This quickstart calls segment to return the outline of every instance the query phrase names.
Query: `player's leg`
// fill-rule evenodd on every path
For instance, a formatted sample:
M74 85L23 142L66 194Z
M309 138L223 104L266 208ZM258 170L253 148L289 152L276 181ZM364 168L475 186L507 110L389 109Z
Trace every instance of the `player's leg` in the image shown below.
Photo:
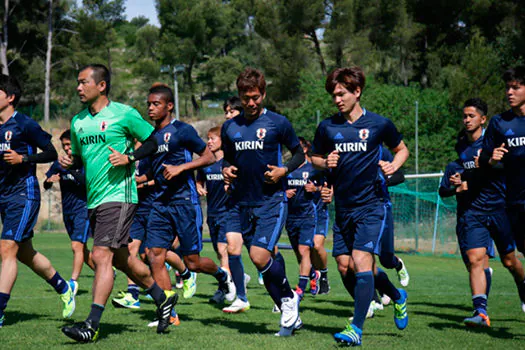
M4 326L5 319L4 312L9 301L12 289L16 280L18 271L17 261L18 243L12 240L2 239L0 241L0 256L1 260L0 277L0 327Z
M228 256L231 274L236 290L236 298L231 306L223 308L223 312L230 313L235 313L247 311L250 307L245 286L245 278L244 267L241 255L244 241L243 240L243 236L241 232L241 226L239 226L239 218L235 211L235 214L232 214L232 219L237 225L228 224L228 230L237 230L240 232L230 232L226 233Z
M78 290L78 283L77 281L80 275L84 262L94 271L94 265L92 261L90 253L86 246L90 231L90 229L87 210L74 214L64 215L64 223L71 241L71 246L73 253L73 262L71 278L70 278L69 283L75 295Z
M299 272L298 283L296 291L299 295L300 298L303 298L309 278L310 267L308 271L305 275L301 269L302 255L300 250L300 246L299 242L300 238L301 230L300 220L298 220L288 217L285 226L290 243L295 256L297 261L299 265Z
M313 246L313 240L316 228L315 217L311 218L305 218L296 224L299 228L298 236L298 250L300 258L299 261L299 284L297 290L298 294L304 294L306 287L312 273L315 275L313 280L316 284L311 285L311 294L316 295L319 291L318 278L320 274L313 268L310 256L311 256L311 249Z
M487 312L487 282L485 272L485 267L488 261L487 250L486 248L475 248L465 251L468 259L469 281L471 290L474 313L473 317L466 318L464 321L465 324L471 326L473 325L478 326L490 326L490 323Z
M140 309L140 304L139 297L140 289L138 285L134 281L127 277L127 283L128 283L126 292L119 292L119 297L112 299L112 304L116 307L121 307L133 309ZM139 252L142 242L141 240L132 238L132 240L128 246L129 254L132 256L137 256Z
M314 237L314 249L312 249L311 254L312 264L316 270L320 271L319 288L319 294L327 294L330 290L328 279L328 274L327 253L325 248L325 244L326 236L317 233Z

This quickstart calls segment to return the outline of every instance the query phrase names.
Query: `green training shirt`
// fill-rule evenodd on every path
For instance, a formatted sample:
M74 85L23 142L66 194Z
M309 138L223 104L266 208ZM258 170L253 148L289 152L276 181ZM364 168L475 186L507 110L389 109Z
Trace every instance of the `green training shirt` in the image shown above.
M111 202L138 203L137 193L134 174L135 170L135 164L113 167L109 161L110 151L108 147L112 147L117 151L124 154L129 154L133 149L133 138L141 142L148 138L154 129L134 108L120 103L111 102L107 106L94 116L86 109L75 116L71 123L71 149L74 156L81 157L85 169L88 209L94 208L104 203Z

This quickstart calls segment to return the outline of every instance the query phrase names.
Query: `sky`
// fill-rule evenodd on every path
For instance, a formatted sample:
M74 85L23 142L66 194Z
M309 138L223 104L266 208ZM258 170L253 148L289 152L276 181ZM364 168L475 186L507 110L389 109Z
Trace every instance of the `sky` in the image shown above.
M149 23L158 27L160 27L160 24L158 20L156 11L155 6L155 0L126 0L125 5L126 9L125 14L128 21L135 17L137 17L141 15L146 17L149 19ZM81 6L82 0L76 0L77 4Z

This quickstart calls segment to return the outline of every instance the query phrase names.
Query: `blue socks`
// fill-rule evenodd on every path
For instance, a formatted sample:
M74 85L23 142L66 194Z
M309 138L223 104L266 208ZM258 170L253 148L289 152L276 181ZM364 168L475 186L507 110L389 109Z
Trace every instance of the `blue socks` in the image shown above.
M274 260L278 262L282 268L285 276L286 274L286 269L285 262L284 258L280 252L278 251L276 255L275 256Z
M355 307L354 316L352 324L362 330L368 309L373 297L375 287L374 286L374 276L372 271L368 271L366 272L360 272L355 275L356 279L355 296Z
M138 300L139 298L139 287L135 284L128 284L128 287L127 291L131 294L134 299Z
M281 306L281 298L288 297L290 298L293 297L293 293L291 289L283 268L278 261L271 258L268 262L260 272L262 273L264 282L266 288L273 300L276 305L280 308Z
M50 279L46 281L49 284L53 287L58 294L62 294L66 292L69 288L69 284L60 276L58 272L56 272L54 276Z
M487 295L483 294L473 295L472 298L474 310L485 315L487 315Z
M307 276L302 276L300 275L299 277L298 288L302 290L304 292L306 288L307 284L309 281L309 277Z
M222 268L218 267L218 270L213 275L219 283L220 282L225 282L227 279L227 275L225 271Z
M241 256L239 255L229 255L229 265L233 281L235 285L237 293L238 298L245 302L247 301L246 293L244 281L244 268Z
M4 311L10 298L10 294L2 293L0 293L0 318L4 313Z
M490 291L491 287L492 277L490 270L490 268L488 268L484 269L484 270L486 278L486 284L487 282L486 289L486 297L488 300L488 298Z
M380 293L384 295L385 294L395 301L399 300L402 297L398 290L390 281L386 273L381 269L377 267L377 274L375 277L375 286Z
M101 317L103 312L105 308L104 306L99 304L93 303L91 306L91 310L87 320L90 320L92 325L94 329L98 329L100 322Z

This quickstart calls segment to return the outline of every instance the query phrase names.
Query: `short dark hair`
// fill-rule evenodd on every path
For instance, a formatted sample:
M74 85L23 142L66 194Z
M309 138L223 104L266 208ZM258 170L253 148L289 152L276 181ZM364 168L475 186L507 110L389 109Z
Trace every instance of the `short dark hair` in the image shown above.
M311 147L311 143L303 137L299 136L301 137L298 137L298 138L300 142L301 147L307 148L309 150Z
M266 90L266 83L265 78L263 73L255 68L248 67L241 73L240 73L236 81L237 88L239 92L245 92L253 89L258 88L261 94L265 94Z
M226 113L226 109L229 105L232 110L237 110L242 113L243 109L240 98L236 96L233 96L228 98L224 101L223 108L223 109Z
M463 108L469 107L473 107L477 109L477 110L482 116L486 116L488 111L488 108L487 103L485 103L482 99L478 98L472 98L465 101Z
M14 99L12 103L13 107L16 107L20 99L22 94L22 90L20 85L17 79L12 76L1 74L0 77L0 90L5 92L8 97L13 96L14 94Z
M511 68L504 72L502 78L505 83L516 82L522 85L525 85L525 65L522 65Z
M80 69L80 73L81 72L87 69L91 69L92 71L92 77L97 85L99 83L103 80L106 84L105 95L108 96L110 91L111 85L111 76L110 72L106 66L101 64L88 64Z
M326 79L325 88L328 93L332 94L337 84L343 85L349 92L354 93L358 87L363 91L365 84L366 79L363 71L360 67L354 66L353 67L343 68L338 68L331 72Z
M219 135L220 137L221 132L221 128L220 126L216 126L211 128L208 130L208 133L213 133L211 134Z
M166 103L171 103L170 102L174 104L175 102L173 90L166 84L162 83L154 83L149 90L149 94L157 94L162 95ZM171 112L174 109L172 108Z
M65 130L61 135L60 138L61 142L64 138L65 139L71 140L71 134L70 129Z

